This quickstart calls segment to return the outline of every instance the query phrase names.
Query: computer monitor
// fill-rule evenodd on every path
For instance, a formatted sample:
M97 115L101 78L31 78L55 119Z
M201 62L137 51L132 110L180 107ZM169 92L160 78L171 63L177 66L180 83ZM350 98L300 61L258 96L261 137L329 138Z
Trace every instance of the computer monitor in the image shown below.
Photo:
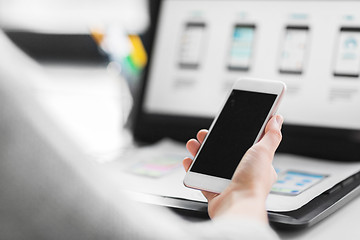
M252 77L282 80L288 85L288 91L278 112L284 116L283 141L278 151L322 158L346 161L360 160L360 20L358 12L360 1L315 1L269 0L265 1L205 0L164 0L153 2L154 17L150 29L150 60L145 72L140 93L136 104L133 130L136 140L150 142L166 137L184 141L194 136L199 129L208 127L234 82L241 77Z

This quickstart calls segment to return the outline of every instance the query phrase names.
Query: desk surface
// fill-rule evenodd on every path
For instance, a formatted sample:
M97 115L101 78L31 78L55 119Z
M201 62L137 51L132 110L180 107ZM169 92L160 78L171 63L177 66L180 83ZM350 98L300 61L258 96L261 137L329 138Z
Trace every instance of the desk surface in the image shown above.
M38 92L40 100L44 100L45 106L64 129L74 136L80 147L92 157L96 161L109 161L120 158L124 150L130 146L131 142L131 138L127 132L122 130L121 122L126 118L127 110L123 107L127 108L131 101L124 99L130 96L120 88L124 86L119 83L120 80L117 75L108 71L105 67L53 65L45 65L45 69L49 77L49 81L38 86L39 90ZM358 239L360 236L360 230L358 230L360 209L360 197L358 197L321 222L310 228L299 231L278 231L279 235L282 239Z
M359 225L360 203L360 197L358 197L322 221L315 225L307 229L299 231L278 231L279 235L282 239L309 239L313 240L318 239L359 239L360 235Z

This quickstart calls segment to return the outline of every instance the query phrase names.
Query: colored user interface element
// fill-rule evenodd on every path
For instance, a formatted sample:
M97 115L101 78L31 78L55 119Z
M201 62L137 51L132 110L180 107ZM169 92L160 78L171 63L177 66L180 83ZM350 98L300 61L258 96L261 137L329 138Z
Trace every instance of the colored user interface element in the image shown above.
M288 171L284 174L280 174L277 181L273 186L271 190L271 193L281 194L288 195L297 195L313 186L318 183L327 176L323 175L322 175L307 173L305 173L293 171Z
M175 154L165 154L162 156L157 156L142 160L132 165L128 168L128 171L134 174L148 177L157 178L164 176L168 174L181 167L183 165L182 164L181 160L183 156Z
M344 27L340 29L340 35L338 44L337 49L337 55L335 61L335 69L334 74L335 76L354 77L359 77L360 63L360 28L346 28Z
M304 66L306 51L308 43L308 36L309 28L306 26L290 26L286 27L284 43L282 49L280 56L280 70L279 68L280 73L302 74Z
M255 25L241 25L237 24L239 25L235 25L233 32L231 44L229 57L228 64L228 70L236 70L245 71L249 70L253 49L255 29Z
M205 23L188 23L185 25L185 29L183 33L180 46L179 61L179 66L182 68L188 68L195 69L199 68L202 51L204 39L205 29Z

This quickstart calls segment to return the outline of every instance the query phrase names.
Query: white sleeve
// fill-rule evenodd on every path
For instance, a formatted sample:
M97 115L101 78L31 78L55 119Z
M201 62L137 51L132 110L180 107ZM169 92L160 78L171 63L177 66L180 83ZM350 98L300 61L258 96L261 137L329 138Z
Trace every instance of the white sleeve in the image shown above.
M270 240L279 239L276 233L272 230L268 224L262 223L255 220L250 219L241 217L237 217L226 217L212 220L212 222L204 223L204 232L202 238L207 239L241 239L264 240Z

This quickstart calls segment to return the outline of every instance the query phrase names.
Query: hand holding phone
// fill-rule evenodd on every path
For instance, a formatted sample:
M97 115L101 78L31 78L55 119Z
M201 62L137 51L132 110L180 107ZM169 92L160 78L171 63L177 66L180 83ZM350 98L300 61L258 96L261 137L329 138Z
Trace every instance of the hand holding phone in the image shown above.
M223 108L214 121L204 141L196 155L192 164L184 179L185 186L216 193L222 192L229 184L236 168L246 151L255 143L259 140L263 133L267 122L275 113L285 90L285 86L282 82L266 80L252 79L244 79L236 82Z
M230 184L221 194L218 194L206 191L201 191L208 201L208 213L211 218L220 216L224 216L228 214L232 216L237 215L246 215L267 223L268 221L265 203L267 196L277 179L277 174L272 164L273 159L275 152L279 145L282 139L281 130L283 119L282 115L274 115L266 125L264 135L259 142L253 145L245 154L236 169ZM197 139L192 139L187 142L186 147L193 157L196 155L209 130L200 130L197 134ZM188 171L193 161L190 157L183 159L183 164L185 171Z

